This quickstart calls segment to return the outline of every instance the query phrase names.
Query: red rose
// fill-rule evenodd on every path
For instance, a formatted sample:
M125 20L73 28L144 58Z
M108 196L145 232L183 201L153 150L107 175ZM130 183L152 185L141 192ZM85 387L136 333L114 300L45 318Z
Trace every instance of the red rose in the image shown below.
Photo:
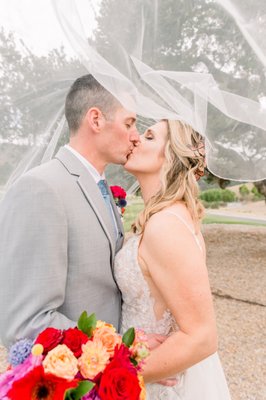
M125 199L127 194L123 188L119 186L110 186L110 188L114 197L114 198Z
M120 400L139 400L139 398L141 391L136 369L134 368L129 359L130 352L123 344L120 348L116 348L114 357L112 361L107 366L103 373L100 383L99 392L99 397L103 400L109 400L113 399Z
M65 344L74 354L77 358L81 356L82 350L81 348L83 343L84 345L89 339L87 335L77 328L69 328L68 330L64 331L63 336L62 344Z
M121 400L139 400L141 390L138 378L136 374L132 374L130 371L125 368L121 367L114 368L109 368L104 371L100 384L99 391L99 397L103 400L114 400L112 399Z
M51 327L48 327L38 335L37 339L35 340L35 344L40 343L38 344L42 344L44 348L44 352L42 353L46 354L60 343L63 337L63 335L62 331Z
M112 368L117 367L122 367L127 369L131 371L131 373L136 374L136 370L130 360L131 354L131 353L128 347L123 344L119 345L116 345L113 358L111 363L112 367Z

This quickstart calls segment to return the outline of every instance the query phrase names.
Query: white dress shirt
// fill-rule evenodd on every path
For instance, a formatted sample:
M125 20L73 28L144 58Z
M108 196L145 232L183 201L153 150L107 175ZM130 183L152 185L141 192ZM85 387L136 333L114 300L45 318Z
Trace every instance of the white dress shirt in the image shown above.
M69 145L65 145L65 147L75 155L83 164L88 170L90 174L93 178L95 181L97 185L99 181L103 179L105 180L105 176L104 172L101 176L100 174L92 164L78 152Z
M69 145L65 145L66 148L81 161L84 166L86 167L90 174L93 178L95 181L97 185L100 180L105 180L105 176L104 172L101 176L100 174L92 164L78 152ZM114 213L112 207L111 209L112 215L115 228L116 232L116 237L118 237L118 229Z

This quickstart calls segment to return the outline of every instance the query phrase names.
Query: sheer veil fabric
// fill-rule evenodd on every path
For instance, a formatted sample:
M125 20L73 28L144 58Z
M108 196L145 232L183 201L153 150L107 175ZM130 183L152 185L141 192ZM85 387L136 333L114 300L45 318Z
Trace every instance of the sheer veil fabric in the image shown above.
M26 170L50 159L58 146L66 141L67 130L63 114L64 99L71 83L80 75L90 73L127 108L137 113L140 132L153 122L163 118L180 119L190 124L206 138L207 164L210 171L221 178L243 181L258 181L266 178L266 51L265 43L266 25L266 3L262 0L255 0L251 3L247 0L188 0L137 0L133 3L128 0L49 0L39 7L33 6L29 9L32 0L9 0L9 19L2 19L0 56L2 60L0 78L2 93L0 100L0 119L2 126L0 135L2 180L0 184L11 183ZM54 37L49 51L40 54L42 38L52 39L43 16L48 13ZM35 21L38 30L34 30L31 21Z

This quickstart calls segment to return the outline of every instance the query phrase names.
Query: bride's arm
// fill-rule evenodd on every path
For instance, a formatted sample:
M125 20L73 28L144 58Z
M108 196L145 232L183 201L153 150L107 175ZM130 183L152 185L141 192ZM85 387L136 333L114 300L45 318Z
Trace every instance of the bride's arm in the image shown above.
M183 371L215 352L217 348L217 339L215 318L205 259L190 231L178 220L170 215L158 213L149 220L141 243L140 252L141 259L145 264L154 283L162 296L167 307L173 315L180 330L170 336L158 347L152 351L144 366L143 375L146 382L155 382Z

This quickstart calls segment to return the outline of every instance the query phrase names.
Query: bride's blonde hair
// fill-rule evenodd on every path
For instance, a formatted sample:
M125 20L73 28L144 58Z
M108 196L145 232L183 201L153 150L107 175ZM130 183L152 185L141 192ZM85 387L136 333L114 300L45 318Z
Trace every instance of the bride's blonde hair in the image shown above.
M164 120L167 124L167 135L165 149L165 160L161 174L161 188L147 203L144 210L141 212L133 226L134 231L142 234L148 221L152 215L173 204L177 201L183 201L187 207L195 224L196 230L199 229L200 222L204 214L204 208L198 197L199 192L196 175L203 176L205 159L204 144L203 137L190 126L183 122L178 120Z

